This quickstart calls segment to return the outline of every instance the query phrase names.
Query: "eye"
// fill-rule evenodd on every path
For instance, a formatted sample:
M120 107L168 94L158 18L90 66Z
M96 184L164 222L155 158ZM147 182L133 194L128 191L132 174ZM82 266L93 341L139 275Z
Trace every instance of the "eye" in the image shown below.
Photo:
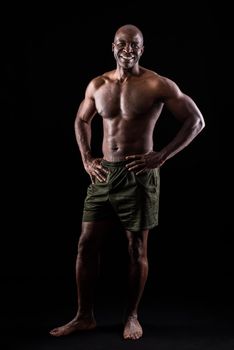
M123 48L125 45L125 43L123 42L119 42L115 44L117 48Z
M131 46L135 49L139 49L140 47L138 43L132 43L132 45Z

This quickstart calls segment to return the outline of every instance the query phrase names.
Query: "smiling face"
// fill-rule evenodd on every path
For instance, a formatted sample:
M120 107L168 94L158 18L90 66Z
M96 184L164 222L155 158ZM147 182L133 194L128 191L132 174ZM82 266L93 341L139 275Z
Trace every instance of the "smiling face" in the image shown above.
M114 42L112 45L112 49L118 66L122 67L124 69L130 69L134 67L138 62L142 54L144 49L143 44L143 37L141 31L136 27L131 25L127 25L122 27L117 31L115 35Z

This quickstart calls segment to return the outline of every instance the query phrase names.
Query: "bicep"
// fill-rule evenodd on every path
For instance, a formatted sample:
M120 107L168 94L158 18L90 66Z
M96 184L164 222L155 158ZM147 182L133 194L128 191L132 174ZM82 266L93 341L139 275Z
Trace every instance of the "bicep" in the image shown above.
M90 97L85 97L85 98L81 103L78 109L76 117L76 121L82 121L87 123L91 122L92 119L96 113L97 113L94 99Z
M164 100L164 104L167 109L171 112L178 121L182 122L186 120L187 119L196 119L198 116L201 117L201 114L198 108L195 103L190 97L185 94L184 95L181 91L173 96L171 96Z

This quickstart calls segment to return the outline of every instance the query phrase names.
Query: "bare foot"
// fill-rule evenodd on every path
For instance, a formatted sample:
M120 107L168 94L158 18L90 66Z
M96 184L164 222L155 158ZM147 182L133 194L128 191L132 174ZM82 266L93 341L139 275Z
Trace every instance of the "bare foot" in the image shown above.
M123 335L124 339L131 339L135 340L140 338L141 336L142 338L143 331L141 326L136 316L129 316L125 324Z
M93 319L86 319L80 320L74 319L68 323L64 325L53 329L49 332L52 336L56 336L56 337L68 335L74 332L79 331L90 330L95 328L96 326L96 321Z

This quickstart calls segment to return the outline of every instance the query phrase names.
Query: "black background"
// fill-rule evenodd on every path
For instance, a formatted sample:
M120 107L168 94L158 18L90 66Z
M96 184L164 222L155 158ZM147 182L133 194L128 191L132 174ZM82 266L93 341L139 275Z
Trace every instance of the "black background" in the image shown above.
M188 300L231 305L233 294L233 229L223 194L223 180L219 146L220 142L219 127L222 105L220 89L222 85L219 70L227 69L227 61L223 60L231 43L228 17L219 9L203 8L196 5L177 6L129 2L105 5L89 3L84 9L60 5L53 6L35 4L33 8L19 6L6 9L3 24L4 64L4 87L2 96L4 109L2 136L6 152L4 172L6 180L3 184L5 226L3 236L1 273L4 297L4 317L10 313L18 314L18 325L28 328L28 319L37 319L40 312L40 326L53 326L48 315L56 310L58 324L61 310L71 310L63 318L69 317L76 306L75 276L74 271L77 246L80 230L82 207L89 179L83 169L74 133L74 118L88 82L94 77L115 68L115 63L111 50L111 44L117 27L129 23L135 24L142 30L145 40L145 51L140 64L174 80L182 90L194 99L204 116L206 127L198 137L184 150L166 163L161 170L161 193L159 226L151 231L149 238L149 277L142 303L148 304L166 299L184 303ZM101 274L97 289L97 303L102 311L108 305L121 304L125 294L127 257L125 237L120 227L110 233L103 250ZM163 110L155 135L156 146L160 148L174 135L178 126L170 114ZM102 121L97 117L93 123L93 149L96 155L101 155Z

